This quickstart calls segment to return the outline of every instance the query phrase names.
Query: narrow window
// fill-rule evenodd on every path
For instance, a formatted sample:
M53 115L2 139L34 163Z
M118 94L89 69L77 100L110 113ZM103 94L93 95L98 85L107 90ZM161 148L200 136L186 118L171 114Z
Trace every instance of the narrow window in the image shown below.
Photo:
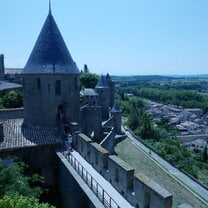
M68 91L70 95L70 82L69 84Z
M58 79L55 83L55 94L57 95L61 94L61 81L59 80Z
M119 176L118 169L115 169L115 181L118 182L119 180Z
M50 83L48 83L48 92L50 95Z
M98 164L98 154L95 154L95 164Z
M23 89L25 89L25 79L23 77Z
M150 193L149 192L145 192L144 197L144 207L149 208L150 206L150 200L151 202Z
M40 78L37 78L37 89L40 90L41 88L41 83Z
M83 143L81 141L81 151L83 151Z
M78 80L76 76L74 79L74 89L77 89L78 87Z

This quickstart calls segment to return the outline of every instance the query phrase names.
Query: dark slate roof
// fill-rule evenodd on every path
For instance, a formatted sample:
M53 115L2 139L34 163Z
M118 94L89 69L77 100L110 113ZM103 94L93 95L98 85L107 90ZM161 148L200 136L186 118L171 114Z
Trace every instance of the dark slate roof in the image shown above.
M108 82L112 82L112 80L108 72L106 76L106 81Z
M24 68L22 72L22 74L45 73L60 73L79 74L79 71L68 50L62 36L52 15L49 9L49 13L42 28L34 47L25 67Z
M122 111L119 106L118 103L115 102L112 109L111 108L111 112L122 112Z
M99 78L99 80L95 87L96 88L109 88L109 87L104 76L102 74Z
M52 128L48 128L44 127L34 126L30 124L23 124L23 119L9 119L5 120L0 121L3 125L3 130L4 138L0 140L0 152L3 150L9 150L18 148L22 148L34 146L38 146L56 144L60 144L64 141L63 140L62 136L58 129Z

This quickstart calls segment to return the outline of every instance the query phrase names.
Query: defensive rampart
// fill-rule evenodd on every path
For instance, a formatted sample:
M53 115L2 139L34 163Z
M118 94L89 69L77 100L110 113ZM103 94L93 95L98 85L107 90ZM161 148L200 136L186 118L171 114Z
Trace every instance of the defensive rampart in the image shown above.
M77 150L99 173L111 183L132 205L136 207L161 208L172 208L172 195L166 190L146 176L141 174L135 174L134 169L128 164L115 155L109 155L109 152L100 145L92 141L90 138L83 134L77 133L74 138L76 142Z

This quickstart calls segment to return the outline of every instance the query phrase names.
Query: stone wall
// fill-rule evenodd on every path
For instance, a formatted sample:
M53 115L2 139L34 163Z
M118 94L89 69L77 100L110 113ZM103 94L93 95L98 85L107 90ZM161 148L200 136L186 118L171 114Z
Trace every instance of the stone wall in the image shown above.
M13 108L11 109L1 109L0 112L0 119L10 119L23 118L23 110L25 109L21 108Z
M86 184L85 184L81 178L74 169L68 162L67 160L61 153L57 152L58 166L58 186L60 194L60 199L62 203L62 207L65 208L99 208L105 208L99 200Z
M85 134L90 137L92 135L94 135L93 139L97 142L100 142L100 138L102 138L101 134L102 132L102 111L101 107L95 106L85 106L81 108L80 116L81 114L80 122L81 132Z
M29 165L30 168L45 178L45 185L48 186L54 186L56 182L57 175L55 174L57 173L56 169L55 154L54 155L55 149L60 146L58 145L45 145L41 146L37 146L29 147L19 148L8 150L0 150L0 157L3 158L7 158L8 156L12 156L17 157L22 161Z
M100 145L105 148L105 149L109 151L110 154L113 154L114 153L115 139L115 132L113 127L112 129L101 142Z
M73 121L79 122L79 104L80 100L79 95L79 79L78 75L74 74L22 74L23 80L23 90L24 112L24 116L25 122L29 122L34 125L52 127L56 127L58 122L61 120L65 122L69 123Z
M94 142L84 134L76 134L75 136L78 144L78 152L105 178L119 191L132 205L136 207L163 208L172 208L172 195L166 190L146 176L141 174L134 174L134 170L131 166L121 159L114 155L109 156L109 152L100 145Z

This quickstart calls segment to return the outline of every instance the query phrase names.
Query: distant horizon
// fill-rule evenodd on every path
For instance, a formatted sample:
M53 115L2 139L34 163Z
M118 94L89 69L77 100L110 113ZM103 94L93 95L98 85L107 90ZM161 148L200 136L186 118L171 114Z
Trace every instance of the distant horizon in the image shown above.
M91 73L95 74L100 75L104 74L105 75L108 73L109 73L110 76L119 76L123 77L121 76L125 77L128 76L126 77L133 76L165 76L163 77L167 76L170 77L170 76L172 77L177 76L175 77L180 76L196 76L194 77L200 76L198 77L203 76L207 76L208 78L208 73L206 74L137 74L131 75L133 74L120 75L116 74L112 74L109 72L103 73L101 73L99 74L92 71L88 71ZM5 69L6 69L13 70L11 69L17 70L21 70L24 68L10 67L5 67ZM81 73L81 70L80 71Z
M157 0L133 0L130 2L119 0L98 2L94 0L86 1L77 0L76 2L70 1L56 1L52 0L52 13L60 30L73 59L81 71L86 63L90 71L97 74L104 74L108 73L119 76L154 75L183 75L208 74L208 1L202 0L177 0L173 1ZM48 14L48 1L40 1L42 0L30 1L22 0L20 5L19 1L5 1L1 2L0 25L2 29L0 35L0 54L5 54L5 68L24 68L45 20Z

